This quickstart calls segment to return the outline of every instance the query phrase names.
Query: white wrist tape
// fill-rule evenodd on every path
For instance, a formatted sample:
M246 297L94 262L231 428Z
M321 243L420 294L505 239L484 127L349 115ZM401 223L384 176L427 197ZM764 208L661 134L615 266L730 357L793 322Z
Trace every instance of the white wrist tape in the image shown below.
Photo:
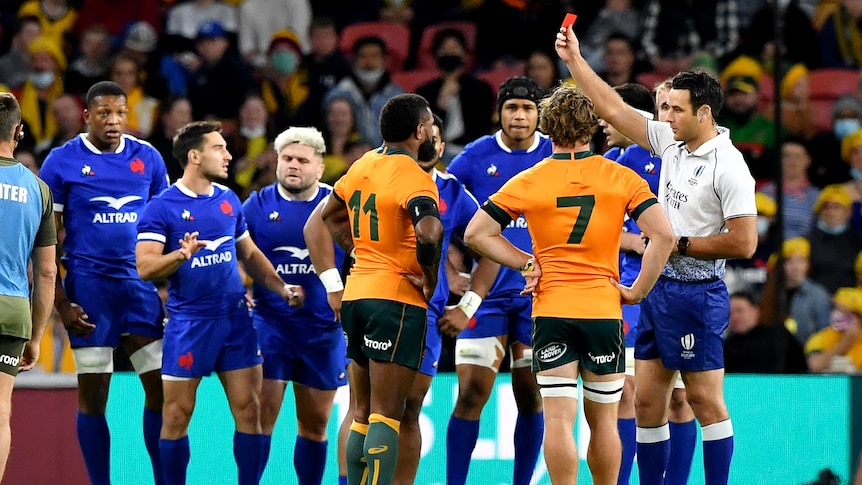
M330 269L326 270L319 274L319 278L327 293L335 293L343 290L344 286L339 272L335 267Z
M461 309L469 320L473 317L483 300L479 295L472 291L467 290L457 306L457 307Z

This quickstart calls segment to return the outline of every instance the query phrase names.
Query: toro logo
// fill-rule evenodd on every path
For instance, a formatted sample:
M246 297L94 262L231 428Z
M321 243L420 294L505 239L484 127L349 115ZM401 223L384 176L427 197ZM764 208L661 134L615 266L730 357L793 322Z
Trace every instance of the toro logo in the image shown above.
M178 365L186 370L190 370L194 362L193 353L190 351L185 354L179 356L178 361Z
M563 356L567 349L567 345L564 343L551 343L536 351L537 359L542 362L552 362Z
M219 206L221 211L225 214L229 216L233 216L233 208L231 204L226 200L223 200Z
M145 166L143 162L140 158L136 158L129 164L130 168L133 173L137 173L143 175L145 171Z

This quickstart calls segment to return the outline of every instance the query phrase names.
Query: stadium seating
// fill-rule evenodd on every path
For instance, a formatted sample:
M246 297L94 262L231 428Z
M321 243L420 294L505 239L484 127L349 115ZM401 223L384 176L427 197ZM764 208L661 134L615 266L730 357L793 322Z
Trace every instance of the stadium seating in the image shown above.
M524 63L517 63L511 66L502 66L476 74L476 77L487 82L492 88L495 98L500 86L503 82L511 77L524 75L525 73Z
M392 82L402 87L406 92L415 92L416 88L428 82L437 77L439 73L435 67L430 69L422 69L407 71L399 71L391 74Z
M444 29L451 28L459 30L463 33L467 41L467 49L470 55L467 65L468 69L473 69L475 62L475 56L477 40L477 27L475 23L468 21L447 21L431 25L424 29L420 38L417 55L417 69L432 69L436 67L435 56L433 50L433 41L438 32Z
M409 28L401 24L379 21L353 23L345 27L341 34L339 47L348 57L352 57L352 48L356 41L364 37L376 36L382 39L387 46L388 54L388 68L390 72L401 71L409 54L410 39L411 33Z

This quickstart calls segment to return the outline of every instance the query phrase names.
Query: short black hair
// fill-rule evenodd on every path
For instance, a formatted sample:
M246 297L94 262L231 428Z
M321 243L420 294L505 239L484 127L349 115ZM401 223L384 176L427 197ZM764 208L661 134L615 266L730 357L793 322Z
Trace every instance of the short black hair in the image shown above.
M756 298L752 292L746 291L736 291L730 295L730 298L740 298L745 300L749 302L753 306L757 307L759 304Z
M358 39L354 44L352 48L352 53L354 56L358 55L360 49L367 45L374 45L379 46L385 56L388 54L388 50L386 42L380 37L371 35L373 36L365 36Z
M172 153L183 168L185 168L188 162L188 152L193 149L201 149L202 147L204 136L209 133L222 131L222 124L218 121L198 121L189 123L180 129L173 139Z
M22 123L22 118L20 106L13 94L5 92L0 94L0 141L7 142L13 141L16 128Z
M688 90L690 94L690 100L692 107L692 114L695 114L701 106L708 105L711 109L713 118L717 117L724 102L724 91L716 77L704 71L683 71L674 76L671 81L671 88L678 90Z
M433 38L432 47L432 52L436 54L436 53L445 41L450 38L455 39L462 47L466 51L470 50L464 33L460 30L455 28L444 28L437 32Z
M618 92L626 104L636 109L650 113L655 115L656 110L654 97L648 87L638 83L624 83L613 87L613 89Z
M444 124L442 118L436 113L432 112L433 118L433 124L439 127L442 136L442 132L444 129Z
M631 51L635 52L636 48L634 39L630 36L622 32L618 31L614 31L608 35L605 41L605 45L609 44L612 41L618 40L626 43Z
M416 128L422 121L429 108L429 103L423 96L413 93L403 93L395 96L385 103L382 109L379 121L379 128L384 142L402 142L408 139L414 132Z
M127 97L127 94L119 84L111 81L100 81L93 85L87 92L85 100L86 100L86 105L88 109L93 105L95 98L105 96L118 96Z

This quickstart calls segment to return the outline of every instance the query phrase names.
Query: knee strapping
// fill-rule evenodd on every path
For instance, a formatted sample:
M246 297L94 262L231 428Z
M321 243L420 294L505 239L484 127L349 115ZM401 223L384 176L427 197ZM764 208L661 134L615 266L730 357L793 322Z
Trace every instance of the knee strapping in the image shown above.
M483 337L485 338L467 339L457 339L455 347L455 364L458 365L466 364L475 365L492 369L496 373L499 369L499 363L505 354L505 350L500 340L495 337Z
M514 359L510 353L510 368L514 369L521 368L530 368L532 364L532 357L533 353L532 349L526 348L528 349L524 349L522 357L518 359Z
M608 404L620 401L625 380L624 377L613 381L599 382L583 382L583 389L584 398L597 403Z
M114 349L110 347L82 347L73 349L73 356L75 361L77 374L107 374L112 373L114 368L113 361L113 353Z
M537 382L540 387L540 394L543 398L556 397L566 397L578 400L577 379L562 377L538 375L536 377Z
M130 355L129 358L132 365L139 375L155 370L160 369L162 364L162 350L163 340L159 339L145 345Z

